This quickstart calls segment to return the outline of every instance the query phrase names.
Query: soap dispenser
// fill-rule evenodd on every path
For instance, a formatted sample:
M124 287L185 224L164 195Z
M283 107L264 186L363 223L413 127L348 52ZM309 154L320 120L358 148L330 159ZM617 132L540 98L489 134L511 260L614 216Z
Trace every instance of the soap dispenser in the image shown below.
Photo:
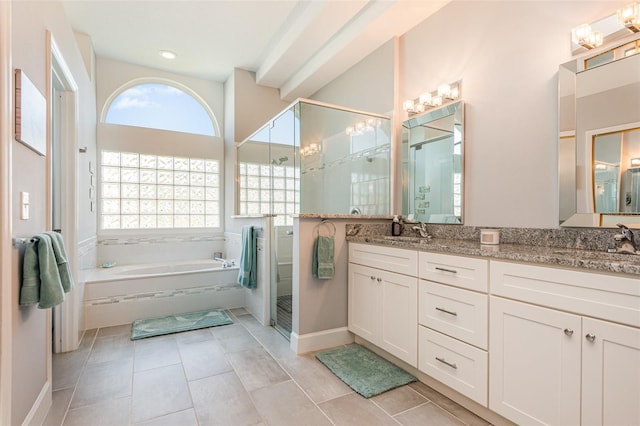
M398 215L394 215L391 226L391 235L393 236L397 236L401 235L402 229L402 225L400 221L400 219Z

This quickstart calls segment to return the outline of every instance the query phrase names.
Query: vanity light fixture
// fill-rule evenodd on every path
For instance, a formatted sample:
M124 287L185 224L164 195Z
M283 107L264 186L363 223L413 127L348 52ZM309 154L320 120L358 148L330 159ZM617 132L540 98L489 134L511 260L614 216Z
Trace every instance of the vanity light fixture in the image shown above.
M345 134L348 136L355 136L364 134L365 132L369 132L374 130L382 124L382 122L380 119L370 118L365 121L359 122L352 126L345 127ZM414 106L412 103L411 107L413 108Z
M312 143L300 149L300 152L301 156L305 157L319 153L322 151L322 144Z
M160 50L159 53L162 58L172 60L176 58L177 57L176 53L168 50Z
M429 108L442 106L445 101L454 101L460 97L460 82L457 82L449 84L443 84L439 86L435 92L423 92L417 99L411 100L407 100L403 102L403 110L407 112L410 115L422 113Z
M623 7L617 10L617 14L618 22L623 26L631 31L635 33L640 31L640 3L634 2Z
M603 41L603 35L601 31L593 31L589 24L582 24L572 30L572 38L575 43L587 49L592 49L602 45Z
M632 167L636 167L640 166L640 158L631 158L630 162Z

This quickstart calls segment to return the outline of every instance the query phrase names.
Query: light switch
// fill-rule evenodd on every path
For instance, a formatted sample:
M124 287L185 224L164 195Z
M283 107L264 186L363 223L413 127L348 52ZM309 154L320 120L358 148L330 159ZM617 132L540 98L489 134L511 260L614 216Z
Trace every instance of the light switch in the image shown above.
M21 210L20 217L23 221L29 219L29 208L30 204L29 199L29 193L27 192L20 192L20 200Z

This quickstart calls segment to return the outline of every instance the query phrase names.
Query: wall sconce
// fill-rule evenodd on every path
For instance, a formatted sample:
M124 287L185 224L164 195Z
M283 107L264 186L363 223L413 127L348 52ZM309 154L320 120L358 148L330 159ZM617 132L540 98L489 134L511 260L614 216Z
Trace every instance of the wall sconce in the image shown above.
M411 100L407 100L403 102L403 110L407 112L409 115L418 114L424 112L426 109L441 106L446 101L454 101L460 97L460 82L448 84L439 85L436 91L422 93L418 98Z
M619 23L626 28L635 33L640 31L640 3L635 2L621 8L617 10L617 18Z
M640 166L640 158L631 158L630 162L632 167L636 167Z
M603 33L600 31L593 31L589 24L582 24L572 30L572 40L577 44L587 49L592 49L599 46L603 44Z

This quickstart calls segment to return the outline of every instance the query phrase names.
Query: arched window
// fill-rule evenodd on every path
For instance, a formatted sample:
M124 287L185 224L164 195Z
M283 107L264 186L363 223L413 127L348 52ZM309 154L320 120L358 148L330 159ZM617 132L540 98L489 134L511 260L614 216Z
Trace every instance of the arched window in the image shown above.
M215 136L215 128L211 117L201 102L181 89L167 84L159 83L144 83L128 88L115 97L109 106L105 119L106 123L141 127L204 135Z

